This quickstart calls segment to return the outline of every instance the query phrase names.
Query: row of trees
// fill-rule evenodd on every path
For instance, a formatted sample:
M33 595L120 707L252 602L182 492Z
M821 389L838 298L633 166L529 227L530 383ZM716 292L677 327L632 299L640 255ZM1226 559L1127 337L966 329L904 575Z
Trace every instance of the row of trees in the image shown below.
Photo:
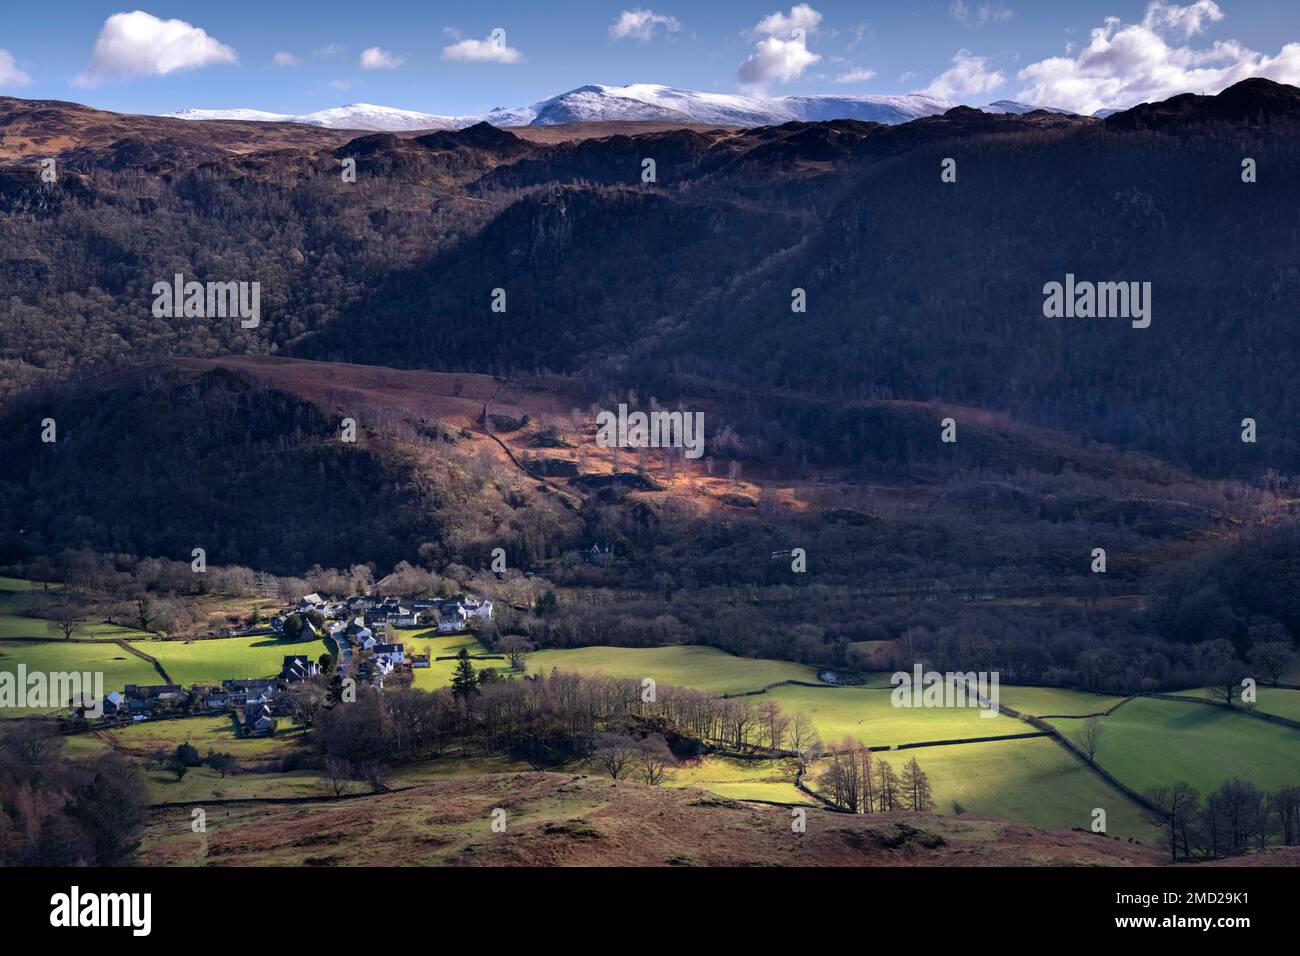
M363 687L353 703L340 704L340 691L319 678L293 687L297 722L312 727L311 738L320 754L362 769L374 761L376 753L395 763L437 757L451 748L507 753L540 769L575 759L592 758L616 779L637 771L651 783L660 781L669 758L695 757L712 745L751 751L778 750L801 753L806 760L819 752L820 743L807 718L790 718L775 703L744 698L720 699L698 691L662 685L650 689L640 681L558 672L509 681L482 681L467 657L459 660L452 687L432 693L393 686L380 694Z
M904 810L927 812L934 809L934 799L928 777L913 755L897 773L886 759L875 757L871 750L852 738L847 737L832 746L818 779L819 793L838 806L855 813L866 813Z
M1267 793L1249 781L1233 778L1203 797L1195 787L1183 781L1149 788L1142 796L1157 809L1159 824L1165 835L1171 860L1217 858L1243 853L1251 849L1264 849L1272 840L1287 846L1300 845L1300 786L1289 785Z

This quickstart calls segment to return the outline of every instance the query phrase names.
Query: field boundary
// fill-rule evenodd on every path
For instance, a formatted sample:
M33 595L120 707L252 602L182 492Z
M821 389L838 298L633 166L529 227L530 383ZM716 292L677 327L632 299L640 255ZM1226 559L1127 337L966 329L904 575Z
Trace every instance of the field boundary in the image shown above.
M151 664L158 674L162 677L165 684L172 685L173 681L159 660L132 646L125 640L118 640L113 642L126 651Z
M1169 694L1161 694L1151 693L1144 696L1156 699L1194 703L1212 706L1230 712L1283 725L1300 731L1300 721L1267 712L1251 709L1238 708L1212 699Z

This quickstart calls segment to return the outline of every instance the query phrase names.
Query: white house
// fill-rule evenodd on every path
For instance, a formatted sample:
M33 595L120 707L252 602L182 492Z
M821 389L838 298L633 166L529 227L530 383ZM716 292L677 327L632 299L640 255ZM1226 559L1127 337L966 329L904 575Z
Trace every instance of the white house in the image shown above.
M404 644L376 644L372 649L372 661L382 662L392 667L400 665L404 662Z
M493 606L491 601L485 600L479 600L471 596L466 598L461 601L461 605L465 608L466 612L469 616L475 617L486 620L490 620L493 615Z
M468 614L462 606L456 605L444 605L439 612L438 623L438 631L445 633L455 633L465 629L468 619Z
M410 628L414 628L419 626L418 613L416 610L405 607L400 607L390 614L387 622L395 627Z

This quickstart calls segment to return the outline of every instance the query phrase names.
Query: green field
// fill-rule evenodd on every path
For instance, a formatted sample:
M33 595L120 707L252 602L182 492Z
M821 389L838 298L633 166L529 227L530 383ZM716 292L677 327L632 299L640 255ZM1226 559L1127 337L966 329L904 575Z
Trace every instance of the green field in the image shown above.
M747 761L721 757L708 757L704 759L684 762L668 770L663 785L669 787L697 787L732 799L745 800L765 800L790 803L815 804L813 800L794 786L796 767L792 761L780 760Z
M1247 779L1266 791L1283 785L1300 785L1300 730L1201 704L1138 697L1101 721L1102 736L1097 758L1098 764L1138 792L1154 785L1185 781L1207 794L1232 776ZM1062 731L1077 737L1083 722L1070 720L1056 724Z
M849 737L869 746L894 746L905 743L1005 735L1033 732L1033 728L1023 722L1007 716L981 717L982 710L975 708L906 708L892 706L890 690L850 687L821 689L795 686L778 687L754 701L770 699L778 702L787 714L806 713L812 720L823 743L830 744Z
M999 687L1000 703L1023 714L1034 716L1056 715L1081 716L1104 712L1125 698L1118 696L1109 696L1058 688L1003 685Z
M174 683L187 687L196 683L216 683L224 679L276 676L281 670L286 655L306 655L313 661L332 650L324 639L304 642L279 641L270 636L251 637L198 640L188 643L181 641L136 641L133 646L159 660Z
M430 668L413 669L413 686L422 690L432 691L448 687L456 665L456 660L435 660L439 657L452 657L465 647L471 655L490 653L473 634L442 635L435 629L419 631L395 631L392 637L394 641L404 644L407 656L424 653L427 647L431 657ZM472 661L475 670L491 669L509 671L508 661Z
M19 663L26 664L28 672L103 672L105 693L120 689L127 683L158 684L162 680L151 665L115 644L110 643L98 644L60 641L14 642L0 641L0 670L16 674ZM22 716L32 712L9 708L0 710L2 716ZM62 701L54 710L63 710Z
M204 717L148 721L70 738L77 739L88 737L110 742L114 749L140 757L149 757L160 748L172 750L181 743L189 743L205 755L209 750L231 754L240 761L253 763L281 756L299 747L302 739L302 730L294 726L289 718L278 719L278 728L275 736L248 738L237 737L235 724L229 714Z
M1300 722L1300 690L1296 690L1281 688L1259 687L1255 709L1260 712L1272 714ZM1187 696L1205 699L1212 699L1211 691L1207 688L1180 692L1180 696Z
M549 674L554 668L591 674L599 672L609 677L640 679L651 678L659 684L693 688L710 693L722 694L753 690L781 680L817 681L816 670L805 665L773 660L740 658L711 647L684 645L658 648L630 648L601 646L559 650L542 650L527 655L525 660L530 673Z
M42 586L26 580L4 577L0 577L0 640L8 638L33 638L48 639L52 638L45 619L29 617L18 613L20 600L25 594L40 591ZM73 636L80 640L113 640L148 636L137 630L101 622L85 622ZM57 591L61 586L53 583L48 590Z
M155 769L150 763L143 773L153 803L203 800L225 800L285 797L325 797L334 794L329 784L314 771L303 770L284 773L230 773L224 778L206 766L190 769L180 782L171 771ZM184 820L188 825L188 811Z
M910 748L904 751L873 754L874 759L887 759L897 773L913 756L930 779L937 813L953 814L952 801L959 801L969 814L1017 820L1049 831L1091 827L1094 807L1106 810L1108 834L1137 840L1155 846L1159 838L1157 828L1146 818L1140 807L1102 780L1057 742L1047 737L933 747ZM816 788L817 766L808 775L809 784Z
M41 590L44 586L39 583L27 580L3 576L0 576L0 592L22 592L34 590ZM56 590L62 586L58 584L50 584L49 589Z

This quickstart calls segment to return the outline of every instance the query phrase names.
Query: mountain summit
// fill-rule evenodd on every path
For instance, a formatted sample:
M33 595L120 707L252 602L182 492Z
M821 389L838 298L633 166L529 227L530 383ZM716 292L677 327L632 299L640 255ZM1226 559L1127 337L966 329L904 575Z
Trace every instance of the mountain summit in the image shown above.
M823 95L767 97L697 92L655 84L586 85L524 107L496 108L483 115L452 117L360 103L296 116L249 109L185 109L165 115L188 120L242 120L302 123L330 128L378 131L461 128L485 121L497 126L542 126L584 122L652 120L696 124L748 126L778 125L786 122L849 119L894 124L941 113L955 105L949 100L920 93L893 95Z

